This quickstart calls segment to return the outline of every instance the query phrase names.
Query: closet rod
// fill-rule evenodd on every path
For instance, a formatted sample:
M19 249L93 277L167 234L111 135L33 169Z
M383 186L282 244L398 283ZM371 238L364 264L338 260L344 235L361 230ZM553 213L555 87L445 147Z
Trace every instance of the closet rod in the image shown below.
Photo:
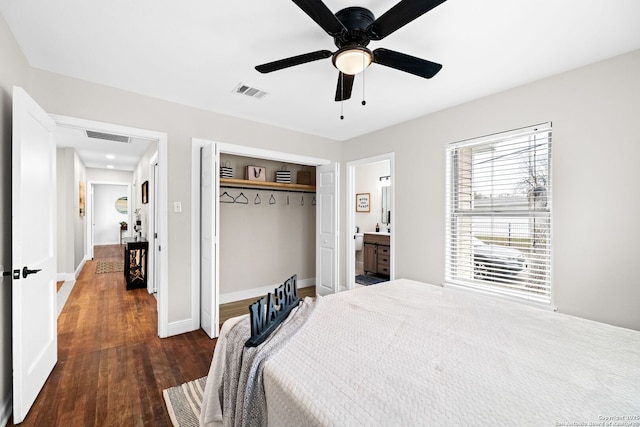
M271 191L276 192L296 192L301 193L316 194L316 191L301 190L291 189L284 189L266 188L248 187L236 186L220 185L220 188L231 189L251 190L269 192Z

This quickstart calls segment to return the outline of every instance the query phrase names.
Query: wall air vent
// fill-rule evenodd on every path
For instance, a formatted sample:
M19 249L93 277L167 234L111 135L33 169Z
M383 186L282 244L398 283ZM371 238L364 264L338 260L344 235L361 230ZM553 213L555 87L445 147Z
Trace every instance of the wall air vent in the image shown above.
M235 93L243 95L256 99L261 99L267 95L267 93L261 90L240 83L234 90Z
M125 143L130 143L131 139L129 136L105 133L101 132L85 130L87 137L92 138Z

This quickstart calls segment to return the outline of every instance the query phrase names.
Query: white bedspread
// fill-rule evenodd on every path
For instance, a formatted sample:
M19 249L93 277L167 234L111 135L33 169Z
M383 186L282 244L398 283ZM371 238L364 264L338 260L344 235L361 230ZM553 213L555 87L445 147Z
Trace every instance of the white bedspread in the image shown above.
M320 298L313 314L299 333L264 365L264 382L270 426L322 426L495 425L519 426L602 425L610 421L640 426L640 332L612 326L468 293L403 279Z

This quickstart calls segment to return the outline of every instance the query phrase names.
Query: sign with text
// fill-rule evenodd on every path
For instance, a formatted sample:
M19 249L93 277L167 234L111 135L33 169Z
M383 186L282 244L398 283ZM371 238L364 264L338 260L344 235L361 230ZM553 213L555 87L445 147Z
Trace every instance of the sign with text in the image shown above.
M254 347L260 345L276 328L289 314L291 310L297 306L300 300L297 295L297 275L293 275L271 293L268 294L249 306L251 333L251 337L245 344L246 347Z

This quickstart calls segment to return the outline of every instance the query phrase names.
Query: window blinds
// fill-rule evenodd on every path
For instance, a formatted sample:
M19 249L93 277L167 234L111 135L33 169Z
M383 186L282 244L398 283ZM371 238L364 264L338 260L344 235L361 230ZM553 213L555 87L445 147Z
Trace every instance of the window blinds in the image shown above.
M551 122L540 125L450 144L447 150L447 176L445 281L451 284L546 304L551 304L551 158L552 136Z

